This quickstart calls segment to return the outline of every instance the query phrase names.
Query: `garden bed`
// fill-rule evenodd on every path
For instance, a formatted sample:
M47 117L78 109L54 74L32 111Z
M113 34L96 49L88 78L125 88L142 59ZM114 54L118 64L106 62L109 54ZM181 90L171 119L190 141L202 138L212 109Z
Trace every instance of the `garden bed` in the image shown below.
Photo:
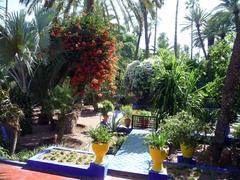
M39 157L39 159L43 160L54 161L60 163L67 163L77 165L84 165L89 166L92 161L94 160L94 156L93 154L83 153L78 152L74 151L73 152L68 150L57 149L53 149L47 154L45 154Z
M100 166L93 163L94 157L93 153L85 151L66 148L58 147L51 147L34 156L27 161L26 168L40 171L63 175L65 176L76 177L93 177L91 176L98 177L101 179L106 175L107 171L108 157L104 158L106 159L104 164Z

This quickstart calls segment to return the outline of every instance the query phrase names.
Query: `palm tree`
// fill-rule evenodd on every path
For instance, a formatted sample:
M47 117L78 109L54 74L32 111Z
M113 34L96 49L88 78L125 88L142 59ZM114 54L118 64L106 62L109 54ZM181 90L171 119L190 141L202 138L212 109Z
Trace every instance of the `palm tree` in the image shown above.
M155 10L156 14L154 28L154 54L156 54L157 40L157 32L158 18L158 8L156 5Z
M175 57L178 58L177 47L177 32L178 34L177 30L178 20L177 22L178 18L178 14L179 0L177 0L176 7L175 22L175 30L174 43L174 47Z
M21 96L14 95L13 99L17 100L19 107L24 108L25 120L21 122L29 126L27 130L25 125L22 133L31 132L31 124L31 104L29 100L30 94L30 87L34 76L39 64L43 62L47 56L44 54L45 53L50 41L49 32L50 23L55 14L52 12L46 11L36 7L34 11L35 17L31 22L26 22L26 17L27 13L24 11L16 12L9 14L5 22L5 26L0 25L0 43L2 44L0 47L0 65L4 67L12 79L16 84L21 94Z
M191 23L194 22L195 26L198 36L205 59L209 59L208 58L205 48L203 40L201 30L202 32L201 28L206 26L207 21L209 16L210 15L203 10L199 8L201 7L197 7L195 8L190 10L190 12L185 18L187 21L184 28L183 27L182 31L187 30L191 28Z
M222 93L221 107L216 127L215 134L212 145L212 153L214 162L218 162L219 159L223 148L224 148L226 137L228 134L229 125L232 119L232 109L234 102L236 90L238 86L240 81L239 76L240 78L240 69L239 71L240 63L240 50L239 52L240 46L240 23L239 12L240 14L239 0L222 0L222 2L219 7L224 8L233 13L235 22L236 32L236 37L234 42L233 49L231 57L229 66L228 67L227 73Z
M5 4L5 16L7 16L8 12L8 0L4 0L6 1Z
M140 9L141 9L141 7L139 3L131 1L132 0L127 0L128 5L131 10L133 13L137 21L138 26L134 28L137 33L137 38L138 36L137 40L136 47L134 55L134 59L138 59L138 53L140 45L140 41L142 36L143 28L143 16Z
M4 8L5 10L4 6L0 6L0 19L4 19ZM0 0L0 2L3 2L3 0Z
M149 30L148 17L148 13L146 5L140 1L141 7L141 9L143 14L144 22L143 20L144 25L144 29L145 41L145 53L144 57L147 58L149 57L149 51L150 35L152 34L149 34Z
M158 19L158 9L161 8L164 3L164 0L159 0L161 1L154 1L155 5L155 22L154 27L155 25L154 30L154 54L156 54L157 44L157 33Z
M158 42L158 48L166 49L170 49L169 44L169 40L166 34L167 33L162 33L159 35Z
M186 3L187 7L186 5L186 9L194 9L197 4L198 7L199 0L188 0ZM191 23L191 29L190 27L191 31L191 46L190 49L191 47L190 57L192 61L193 55L193 20Z
M159 8L161 8L164 2L164 0L155 0L151 2L150 0L139 0L139 2L141 6L141 10L143 17L144 30L145 40L145 53L144 57L147 58L149 57L149 48L151 32L149 25L149 21L148 14L150 13L152 20L151 18L151 22L154 18L155 20L156 15L154 9L154 5L158 7Z
M39 9L35 9L34 13L36 18L31 22L26 22L26 15L27 15L25 11L15 12L9 15L6 21L6 27L0 26L0 42L3 44L0 48L0 64L6 67L10 74L17 84L22 92L22 93L27 94L29 85L32 81L28 78L34 74L34 69L37 64L36 59L38 59L37 54L47 47L50 41L48 33L49 29L49 25L52 20L48 13L44 11Z

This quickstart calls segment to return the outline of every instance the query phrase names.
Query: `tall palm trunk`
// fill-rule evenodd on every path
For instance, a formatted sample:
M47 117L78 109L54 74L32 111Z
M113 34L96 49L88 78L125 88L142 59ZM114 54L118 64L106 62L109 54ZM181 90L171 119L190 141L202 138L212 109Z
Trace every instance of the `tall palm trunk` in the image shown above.
M237 32L233 47L232 55L231 56L230 63L228 67L227 73L223 89L222 96L221 104L221 108L216 127L215 134L212 145L212 153L214 162L217 163L220 157L223 147L224 149L225 142L229 127L232 117L232 108L234 103L234 99L236 92L237 86L239 85L240 79L240 50L239 52L240 46L240 20L238 14L239 14L239 10L238 10L234 13L235 15L235 21Z
M118 25L118 31L120 31L120 20L116 9L114 4L112 0L110 0L111 5L115 15Z
M149 29L148 22L148 13L146 8L143 4L143 9L144 23L145 38L145 58L149 58L149 46L150 38L148 32L148 27Z
M156 54L157 39L157 32L158 18L158 8L156 5L156 11L155 9L156 15L155 23L154 36L154 54Z
M5 17L7 17L8 11L8 0L6 0L5 5Z
M177 39L177 33L178 19L178 14L179 0L177 0L176 8L175 21L175 30L174 43L174 47L175 57L178 58L178 54Z
M138 55L140 43L141 38L142 34L143 27L142 26L138 27L140 28L138 34L138 38L136 46L134 58L135 60L138 59Z
M198 24L196 24L197 31L201 46L202 49L204 54L205 59L207 60L208 58L205 48L203 40L201 34L200 29L200 25Z
M190 55L192 61L193 58L193 20L191 23L191 50Z
M18 130L15 128L14 127L13 134L13 141L11 154L14 154L16 149L17 142L18 138Z
M94 0L85 0L85 6L86 12L90 13L91 12L93 11L94 4Z

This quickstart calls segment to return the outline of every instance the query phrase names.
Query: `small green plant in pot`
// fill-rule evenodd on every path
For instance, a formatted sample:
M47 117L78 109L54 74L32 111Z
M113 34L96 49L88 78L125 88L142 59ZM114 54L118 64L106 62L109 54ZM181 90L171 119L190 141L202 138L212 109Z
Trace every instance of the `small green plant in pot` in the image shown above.
M152 170L158 172L162 171L163 169L163 162L166 158L168 154L169 149L167 143L168 145L168 135L165 133L158 133L154 132L146 136L145 141L149 146L149 150L153 163Z
M174 116L169 116L169 117L165 119L165 123L162 127L162 130L168 134L171 141L175 146L179 144L183 155L183 157L190 158L192 157L200 139L200 133L202 129L203 126L201 122L190 114L187 112L184 111L180 112Z
M107 121L109 117L108 118L108 113L113 111L114 110L114 106L111 101L105 100L103 101L99 103L98 102L98 106L99 110L103 117L103 120Z
M126 106L122 106L121 109L124 115L125 119L124 118L125 126L128 128L129 127L131 123L132 113L133 112L132 107L131 105L124 105Z
M101 126L94 129L90 129L89 132L89 136L91 137L92 141L92 149L95 154L95 159L94 163L98 164L102 164L103 163L103 159L105 155L109 149L109 144L112 138L112 134L110 133L106 127Z

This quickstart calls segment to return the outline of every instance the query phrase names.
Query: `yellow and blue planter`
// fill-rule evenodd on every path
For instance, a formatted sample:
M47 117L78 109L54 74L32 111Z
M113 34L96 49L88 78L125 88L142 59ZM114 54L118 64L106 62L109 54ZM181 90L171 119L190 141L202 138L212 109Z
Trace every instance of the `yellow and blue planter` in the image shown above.
M193 155L196 149L196 147L191 146L184 144L180 144L181 153L183 154L178 154L177 159L178 157L178 163L196 164L196 160L193 157Z
M106 143L106 144L101 143L97 144L98 143L93 143L92 145L92 149L95 155L95 159L94 163L100 165L104 163L104 157L108 151L109 149L109 144Z
M166 158L168 154L169 149L167 148L161 150L154 148L149 147L149 150L153 163L152 169L149 172L149 180L154 180L159 179L163 180L168 179L168 177L167 173L166 168L163 167L163 162Z

